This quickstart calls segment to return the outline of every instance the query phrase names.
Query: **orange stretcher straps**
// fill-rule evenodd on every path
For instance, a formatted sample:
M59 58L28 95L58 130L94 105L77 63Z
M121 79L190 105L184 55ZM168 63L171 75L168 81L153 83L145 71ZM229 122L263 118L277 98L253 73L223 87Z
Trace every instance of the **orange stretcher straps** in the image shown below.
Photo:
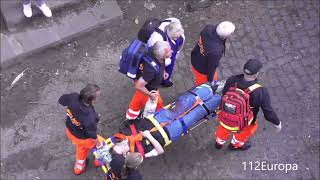
M123 140L128 139L126 135L119 133L115 133L113 136L119 139Z
M199 96L195 96L196 100L196 101L193 105L193 106L183 113L174 119L178 119L182 117L188 113L196 107L197 105L202 104L203 104L203 102Z
M129 138L130 144L130 148L131 152L134 152L134 144L136 145L138 150L144 158L144 154L145 156L144 150L141 143L142 139L143 139L141 134L139 133L138 135L134 124L130 124L132 125L129 125L132 132L132 136L129 136L134 138L130 141L130 139Z
M143 138L141 134L137 134L136 130L135 133L136 131L135 136L133 132L132 131L132 135L128 136L125 135L120 133L116 133L113 135L114 137L119 139L122 140L128 139L129 142L130 152L135 152L135 147L136 145L139 152L140 153L144 156L144 150L142 146L141 142Z
M170 123L168 122L162 122L164 123L160 123L160 125L162 128L166 126L166 125ZM154 127L149 131L152 132L158 131L158 128L157 127Z

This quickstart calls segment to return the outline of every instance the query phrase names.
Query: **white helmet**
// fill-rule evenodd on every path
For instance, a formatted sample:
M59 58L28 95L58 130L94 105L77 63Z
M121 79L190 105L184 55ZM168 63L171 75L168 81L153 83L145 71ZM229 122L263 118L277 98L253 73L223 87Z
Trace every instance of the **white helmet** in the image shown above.
M219 23L216 29L217 34L220 36L225 38L231 35L232 35L235 30L235 25L232 23L228 21L223 21L225 22L221 22L220 25Z

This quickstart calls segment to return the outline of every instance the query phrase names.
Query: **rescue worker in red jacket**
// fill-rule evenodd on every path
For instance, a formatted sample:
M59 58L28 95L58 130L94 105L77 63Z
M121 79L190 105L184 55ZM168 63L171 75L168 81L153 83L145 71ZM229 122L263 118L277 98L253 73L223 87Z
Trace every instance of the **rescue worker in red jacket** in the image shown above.
M163 79L168 79L168 74L164 72L165 66L165 62L164 64L165 59L170 58L172 53L172 51L169 43L165 41L157 41L154 45L148 55L155 61L159 68L159 73L156 73L151 65L146 63L142 63L142 68L141 73L138 74L138 78L135 82L135 87L136 91L132 99L126 114L126 118L129 120L133 120L137 118L140 113L141 109L143 109L145 105L149 98L153 101L157 99L157 106L156 110L162 109L163 105L163 101L159 93L158 89Z
M219 66L220 60L222 56L225 52L225 43L227 38L231 36L234 32L235 28L234 24L228 21L224 21L217 25L208 25L201 31L199 40L194 48L191 53L191 58L192 70L194 74L195 78L195 85L197 86L204 83L209 82L211 83L218 80L218 75L216 71L217 67Z
M246 150L250 148L250 144L248 140L256 131L258 127L258 121L257 117L260 107L264 114L265 119L270 122L274 124L278 132L281 130L281 123L276 114L271 106L271 102L269 94L265 87L260 86L250 93L249 104L253 111L253 119L249 125L239 132L234 133L229 147L230 150ZM258 72L262 67L262 63L256 59L249 59L244 66L244 74L235 75L227 79L225 86L222 93L223 95L227 93L230 88L236 86L242 90L245 90L253 85L258 83L257 77L259 73ZM220 124L217 129L216 134L216 142L215 146L217 149L221 149L232 133L231 131L223 127L220 122Z
M86 160L89 150L96 146L101 148L101 143L100 143L103 139L101 136L97 135L97 124L99 120L99 117L95 110L93 105L96 100L101 94L99 86L93 84L89 84L79 92L80 94L76 93L66 94L62 95L59 99L59 103L64 106L67 106L66 131L67 136L72 143L76 145L76 159L74 167L74 174L79 175L85 171L86 164ZM99 166L99 164L96 160L94 165Z

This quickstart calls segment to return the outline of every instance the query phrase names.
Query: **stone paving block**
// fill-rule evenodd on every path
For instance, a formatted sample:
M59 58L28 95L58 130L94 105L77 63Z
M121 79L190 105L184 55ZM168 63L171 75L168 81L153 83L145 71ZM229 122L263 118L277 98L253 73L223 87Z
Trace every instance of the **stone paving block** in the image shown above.
M300 19L304 20L302 19L308 19L309 17L309 16L306 10L303 9L299 10L299 13L298 11Z
M222 79L226 79L233 75L233 74L230 69L231 68L224 68L222 69L222 73L221 77Z
M78 35L80 33L82 33L97 25L98 23L96 19L92 14L87 11L83 11L78 14L77 13L73 13L63 18L62 18L60 22L55 24L51 27L53 31L57 32L57 33L61 39L64 39L68 37L71 38Z
M287 64L292 61L292 60L291 56L287 55L277 58L275 62L279 65L281 66Z
M312 56L302 59L302 61L303 65L307 67L307 66L312 67L312 66L317 67L319 67L319 57L317 56Z
M306 48L301 48L303 49L299 49L299 53L301 54L303 59L306 59L304 58L310 55L308 49Z
M307 72L309 74L310 80L311 78L314 83L316 82L319 82L319 67L316 68L318 68L317 70L314 66L313 68L309 68Z
M23 54L28 53L30 53L37 49L42 48L44 48L53 43L60 39L59 38L57 34L49 29L36 29L38 30L23 32L12 35L21 45L23 50Z
M297 46L294 46L298 49L304 48L310 46L310 40L307 36L303 36L298 39L300 40L296 40L294 44Z
M262 49L262 50L267 49L273 46L272 45L269 41L262 41L261 40L260 45Z
M310 38L311 37L315 37L315 40L318 36L319 38L319 28L315 28L307 31Z
M271 70L267 70L265 73L265 78L268 85L268 86L273 87L278 87L280 84L277 74L277 70L273 69L269 69Z
M237 30L235 34L237 37L242 37L246 34L245 33L243 28L237 27Z
M295 24L286 24L286 30L287 28L288 32L292 32L296 31L296 27Z
M290 87L292 83L293 82L286 77L278 77L279 80L282 86L286 88Z
M118 5L116 0L108 0L110 1L106 1L103 3L97 4L94 10L94 15L99 23L103 23L111 18L116 17L122 16L122 12L119 6Z
M258 34L260 40L265 41L269 40L269 36L268 35L267 30L260 30Z
M267 31L269 39L270 40L272 44L276 45L280 43L280 41L278 37L276 32L272 31Z
M247 36L248 37L255 40L258 39L258 36L256 32L254 31L246 34Z
M316 8L313 8L308 11L309 17L311 17L311 19L315 19L315 20L319 19L319 12L317 12ZM317 22L316 20L315 22Z
M235 54L237 58L243 58L244 57L244 53L242 49L236 49L234 50L234 54Z
M284 102L288 99L286 97L287 95L285 89L285 87L281 87L283 86L279 87L278 87L275 92L276 93L276 97L278 98L280 102Z
M16 51L12 45L11 45L10 41L6 35L1 34L1 64L5 63L5 61L12 58L16 56Z
M250 32L254 31L253 27L249 25L245 25L244 30L246 33L250 33ZM252 24L251 21L250 24Z
M316 29L316 27L320 24L316 24L318 23L313 21L308 20L306 21L304 21L303 24L304 28L308 30L315 29Z
M265 55L269 57L270 59L271 60L276 59L283 56L284 54L284 53L281 47L277 46L273 46L269 48L264 50L265 51Z

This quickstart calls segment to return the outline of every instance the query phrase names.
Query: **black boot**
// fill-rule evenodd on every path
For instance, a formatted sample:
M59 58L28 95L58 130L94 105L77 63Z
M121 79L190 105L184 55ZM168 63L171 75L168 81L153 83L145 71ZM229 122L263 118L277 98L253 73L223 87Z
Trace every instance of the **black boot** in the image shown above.
M250 142L246 141L248 142L243 143L245 144L243 145L242 146L237 148L238 147L234 147L230 142L229 146L229 149L232 150L248 150L251 146Z
M173 82L169 81L168 82L166 81L167 82L163 82L160 84L164 87L171 87L173 84Z
M220 149L224 146L220 144L219 145L216 141L215 146L215 148L219 150Z

